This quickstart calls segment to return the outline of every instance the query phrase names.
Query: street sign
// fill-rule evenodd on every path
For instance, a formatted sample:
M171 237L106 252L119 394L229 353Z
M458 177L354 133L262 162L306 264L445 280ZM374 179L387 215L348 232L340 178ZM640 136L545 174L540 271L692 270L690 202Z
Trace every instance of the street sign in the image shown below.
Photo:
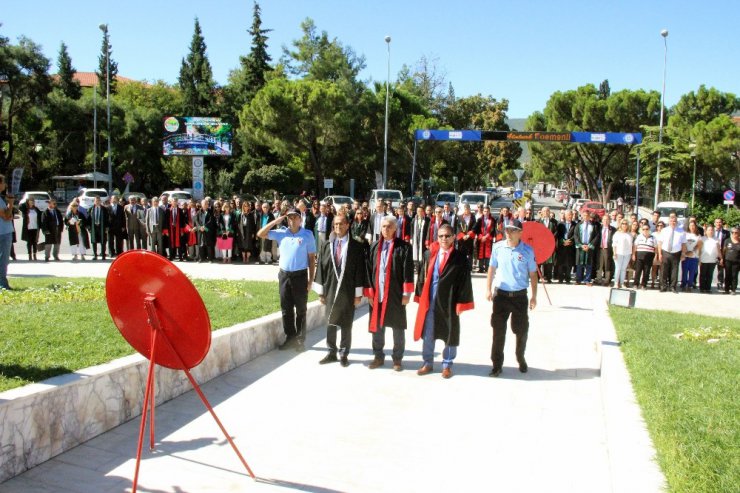
M205 197L204 182L204 157L192 157L192 169L193 191L193 197L197 200L201 200Z
M525 171L524 169L514 169L513 171L516 176L519 181L523 175L524 175Z
M514 193L514 199L519 199L523 198L523 191L521 190L515 190Z
M324 188L327 189L332 189L333 187L333 179L324 179Z
M727 201L734 202L735 196L735 192L732 190L727 190L723 193L723 197L725 201Z

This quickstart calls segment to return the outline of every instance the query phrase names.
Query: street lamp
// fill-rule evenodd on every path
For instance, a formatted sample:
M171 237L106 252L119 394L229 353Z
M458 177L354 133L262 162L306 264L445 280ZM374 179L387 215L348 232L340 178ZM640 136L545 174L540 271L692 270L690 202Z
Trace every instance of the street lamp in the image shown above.
M655 188L654 205L654 209L657 209L657 205L659 196L660 172L661 152L663 132L664 108L666 78L667 56L667 42L668 30L662 29L660 33L664 40L664 61L663 82L661 98L659 133L659 145L657 159Z
M691 211L694 213L695 196L696 180L696 144L692 142L688 145L691 150L691 156L693 160L693 170L692 191Z
M110 50L108 38L108 24L100 24L99 27L104 34L106 41L106 89L107 111L107 127L108 133L107 144L108 166L108 173L109 177L108 182L108 194L112 193L112 172L111 149L111 140L110 91L110 63L109 56Z
M391 36L385 36L385 41L387 44L387 50L388 54L387 59L387 68L386 91L385 114L384 148L384 157L383 180L383 189L386 189L387 177L388 149L388 131L389 109L389 91L390 69L390 48Z

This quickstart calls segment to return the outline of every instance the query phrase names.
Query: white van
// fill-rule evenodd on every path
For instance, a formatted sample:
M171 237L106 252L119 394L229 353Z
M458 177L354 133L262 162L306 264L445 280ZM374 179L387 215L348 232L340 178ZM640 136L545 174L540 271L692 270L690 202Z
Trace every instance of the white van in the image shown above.
M403 196L401 191L388 189L373 189L368 204L371 214L375 212L376 208L376 203L378 200L382 200L387 204L391 204L393 208L397 208L403 204Z
M659 202L655 210L660 213L660 221L663 221L666 226L669 224L669 214L673 212L677 213L678 227L688 231L689 215L689 205L687 202L673 201Z
M160 196L160 202L163 206L169 203L169 198L173 198L178 201L178 205L182 207L184 205L188 204L192 198L192 194L190 192L183 190L175 190L171 191L167 191L163 192Z
M472 213L477 212L479 203L483 203L484 207L489 205L490 197L489 193L485 191L466 191L460 195L458 207L458 213L462 214L464 204L469 204Z

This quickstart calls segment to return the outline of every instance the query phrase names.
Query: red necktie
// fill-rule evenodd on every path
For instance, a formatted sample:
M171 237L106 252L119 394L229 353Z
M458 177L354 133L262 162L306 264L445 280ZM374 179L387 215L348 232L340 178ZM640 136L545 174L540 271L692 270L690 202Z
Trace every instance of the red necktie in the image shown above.
M341 266L341 256L342 240L337 240L335 251L335 258L336 264L337 266Z

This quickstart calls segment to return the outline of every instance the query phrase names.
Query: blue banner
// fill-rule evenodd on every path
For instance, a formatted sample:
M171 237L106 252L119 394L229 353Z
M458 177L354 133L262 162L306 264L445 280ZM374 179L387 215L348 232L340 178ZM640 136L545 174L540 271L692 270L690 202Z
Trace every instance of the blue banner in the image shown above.
M439 130L417 129L415 133L415 140L454 141L508 141L551 142L608 144L629 145L642 143L642 133L588 132L537 132L495 131L461 130Z
M473 130L423 130L417 129L415 132L415 138L416 140L459 141L481 141L481 131Z
M590 132L571 132L571 142L576 143L614 144L629 145L642 143L642 133L636 133Z

